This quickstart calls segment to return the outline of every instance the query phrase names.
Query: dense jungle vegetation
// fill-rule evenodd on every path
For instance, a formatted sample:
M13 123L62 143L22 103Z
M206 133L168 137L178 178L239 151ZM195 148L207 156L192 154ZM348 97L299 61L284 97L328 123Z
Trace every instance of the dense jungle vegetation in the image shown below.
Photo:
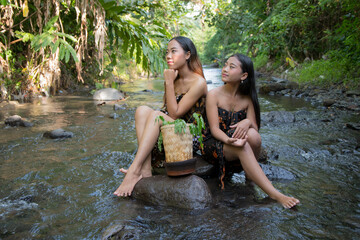
M76 88L81 85L117 87L119 82L160 74L166 66L164 59L164 54L168 40L173 36L184 35L194 40L204 64L222 64L224 59L234 52L242 52L253 58L257 69L303 83L332 87L351 88L360 88L360 4L358 0L188 0L159 0L155 1L139 0L1 0L0 21L0 99L25 99L37 94L54 95L61 89Z

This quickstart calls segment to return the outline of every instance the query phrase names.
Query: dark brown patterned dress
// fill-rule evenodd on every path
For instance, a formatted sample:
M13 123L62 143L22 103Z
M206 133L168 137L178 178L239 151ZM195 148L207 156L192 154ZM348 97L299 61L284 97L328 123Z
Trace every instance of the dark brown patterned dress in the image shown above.
M208 122L206 120L206 128L203 133L203 140L204 138L202 153L204 159L210 163L216 166L219 170L219 177L221 185L221 189L224 189L225 168L227 165L223 151L223 143L211 136L210 129ZM228 111L219 107L218 110L219 123L219 127L227 136L231 137L235 130L230 128L230 126L235 124L246 118L246 111L242 110L236 112Z
M206 99L205 97L201 97L185 115L181 117L185 122L190 123L194 123L195 121L196 120L192 117L193 113L197 113L204 117L205 117L205 105ZM164 167L165 159L164 151L162 146L162 151L160 152L158 148L158 144L157 143L152 151L152 167L158 168L160 167ZM197 141L197 137L194 137L193 142L193 151L195 152L199 150L199 142ZM176 100L178 104L185 94L181 94L176 97ZM166 114L169 114L167 113L166 104L163 110L160 110Z

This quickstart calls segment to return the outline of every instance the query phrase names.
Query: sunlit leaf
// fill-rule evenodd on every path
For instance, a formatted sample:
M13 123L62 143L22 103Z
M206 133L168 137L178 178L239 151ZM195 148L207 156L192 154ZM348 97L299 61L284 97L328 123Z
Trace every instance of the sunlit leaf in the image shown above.
M28 2L29 1L25 0L23 4L23 17L27 17L29 12L28 3Z

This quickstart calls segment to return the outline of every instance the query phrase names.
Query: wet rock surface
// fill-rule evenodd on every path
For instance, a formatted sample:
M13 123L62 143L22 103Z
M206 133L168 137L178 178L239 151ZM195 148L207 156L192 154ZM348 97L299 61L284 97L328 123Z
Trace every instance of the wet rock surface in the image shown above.
M209 188L216 191L219 190L216 167L205 160L197 154L196 159L196 169L193 175L182 177L168 177L164 168L159 168L155 169L155 173L161 175L156 175L152 177L143 179L136 185L133 193L133 197L155 204L164 205L188 209L202 209L210 206L213 201L210 193ZM266 150L262 147L259 158L259 163L265 174L270 180L283 181L291 181L296 179L296 175L286 169L266 163L268 159L268 155ZM239 173L243 171L240 166L232 171L227 170L229 173L226 179L227 183L230 180L233 173ZM206 183L201 179L202 178L206 179ZM213 183L209 186L208 182Z
M340 109L353 111L360 112L360 90L346 90L334 87L327 89L323 89L319 87L315 86L308 85L300 86L296 82L292 82L288 80L273 77L269 77L265 79L258 79L259 94L279 95L293 97L303 98L308 101L312 102L315 105L330 108Z
M291 181L296 179L296 175L289 171L283 168L279 167L269 164L264 164L260 163L260 165L265 174L269 179L269 180L284 181Z
M109 118L116 119L120 117L120 115L116 113L111 113L109 116Z
M120 110L122 110L126 109L127 105L128 104L114 104L114 109L115 111Z
M153 204L170 206L187 209L203 209L209 207L212 201L212 197L209 189L205 181L200 177L193 175L177 177L170 177L163 175L157 175L150 177L141 179L136 185L132 194L134 198L153 203Z
M19 126L26 127L31 127L34 125L30 122L26 121L21 118L22 117L18 115L14 115L5 119L4 124L10 126L15 127Z
M295 122L295 117L293 113L286 111L270 111L272 112L263 113L261 116L262 121L267 122L271 122L286 123L290 123Z
M48 131L43 134L43 137L54 139L65 138L72 138L74 134L72 132L66 131L60 128L61 129L51 130L53 131Z

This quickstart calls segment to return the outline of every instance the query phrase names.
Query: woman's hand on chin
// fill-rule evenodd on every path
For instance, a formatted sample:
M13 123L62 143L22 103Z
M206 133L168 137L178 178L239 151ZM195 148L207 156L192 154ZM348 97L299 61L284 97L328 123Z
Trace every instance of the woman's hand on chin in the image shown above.
M175 80L178 74L178 70L170 69L165 69L164 72L164 78L166 83L173 83Z

